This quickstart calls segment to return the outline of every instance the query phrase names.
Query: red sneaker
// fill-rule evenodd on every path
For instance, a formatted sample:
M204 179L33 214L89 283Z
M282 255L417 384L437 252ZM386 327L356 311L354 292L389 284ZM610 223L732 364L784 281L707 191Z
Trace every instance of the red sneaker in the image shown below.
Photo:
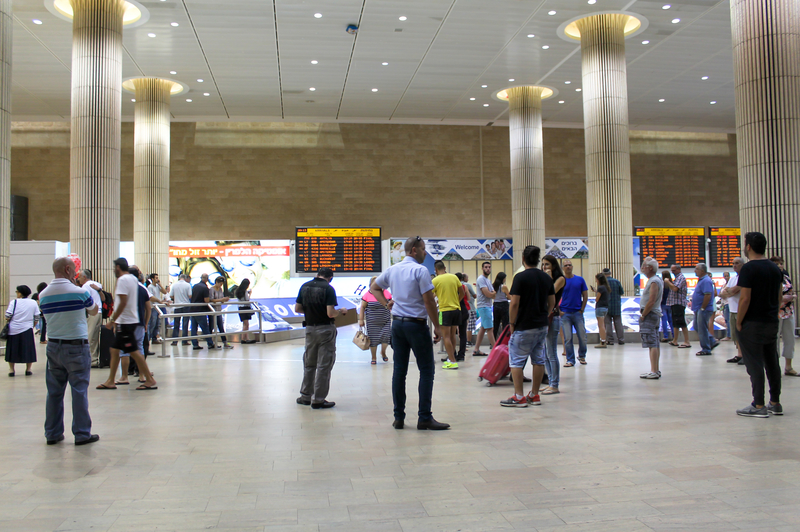
M516 395L514 395L509 398L505 400L500 401L501 406L508 407L514 407L523 408L528 406L528 402L525 396L519 399L516 398Z
M533 405L541 405L541 402L539 394L533 395L533 397L530 393L526 396L526 400L528 404L529 403Z

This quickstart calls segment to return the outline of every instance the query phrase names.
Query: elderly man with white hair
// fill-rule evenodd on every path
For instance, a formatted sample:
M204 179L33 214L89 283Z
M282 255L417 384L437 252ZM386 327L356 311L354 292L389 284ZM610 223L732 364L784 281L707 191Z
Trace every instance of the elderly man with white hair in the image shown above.
M640 298L640 331L642 343L642 347L649 349L651 371L641 374L639 378L648 379L658 379L662 376L659 368L660 348L658 334L661 315L661 303L664 287L662 278L658 275L658 262L653 258L648 256L644 259L641 270L648 280Z

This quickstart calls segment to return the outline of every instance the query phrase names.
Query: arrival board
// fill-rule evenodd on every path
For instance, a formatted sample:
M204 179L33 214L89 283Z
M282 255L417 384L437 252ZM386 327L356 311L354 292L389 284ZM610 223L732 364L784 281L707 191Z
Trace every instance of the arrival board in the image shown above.
M296 273L316 273L321 266L331 268L334 272L361 273L372 273L381 271L381 229L377 227L368 228L326 227L297 227L295 237Z
M635 233L640 239L640 256L642 260L649 255L657 260L661 268L666 268L673 264L677 264L683 267L693 267L698 263L705 262L705 228L655 228L635 227Z
M741 228L709 227L710 242L709 247L711 268L731 268L733 259L742 255L741 248Z

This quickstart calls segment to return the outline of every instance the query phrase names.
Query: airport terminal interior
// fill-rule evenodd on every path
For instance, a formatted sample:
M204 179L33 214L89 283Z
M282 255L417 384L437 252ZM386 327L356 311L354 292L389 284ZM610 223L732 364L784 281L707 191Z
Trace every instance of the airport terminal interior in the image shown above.
M24 331L32 366L0 378L0 531L200 532L451 531L523 530L537 532L800 531L800 425L796 424L800 382L790 363L798 329L783 326L778 353L783 414L749 418L736 413L754 400L746 366L730 362L738 354L725 299L715 298L714 352L702 354L697 317L687 308L690 349L660 341L660 373L652 379L638 314L651 256L662 270L682 265L690 298L700 280L694 266L704 263L716 289L724 288L749 231L767 237L766 255L783 257L785 302L795 294L785 283L800 278L800 73L800 3L791 0L0 0L0 310L11 317L21 288L53 282L53 260L68 256L113 295L117 257L159 278L169 304L153 304L161 332L151 329L149 365L157 388L117 374L111 389L103 317L85 343L98 346L87 391L92 433L101 439L85 446L74 436L71 391L64 398L64 441L45 436L48 355L57 343L37 322ZM619 303L625 343L602 346L593 286L583 313L588 344L585 362L568 363L562 338L557 344L560 390L523 409L501 407L515 388L504 372L495 384L480 378L493 344L469 345L457 369L444 369L445 342L434 343L433 415L450 430L416 430L419 372L413 353L409 362L405 428L393 427L393 349L383 359L356 345L357 313L373 278L409 259L406 241L426 243L425 269L440 260L475 290L486 261L512 285L526 246L536 245L591 284L606 267L624 291ZM331 267L339 317L327 409L300 404L306 340L316 334L294 305L300 289L322 267ZM194 307L223 322L231 349L181 344L170 339L179 278L197 285L221 280L230 304ZM22 340L0 341L5 360L17 356ZM465 328L474 342L485 315ZM780 316L795 324L794 302ZM246 331L242 309L253 313Z

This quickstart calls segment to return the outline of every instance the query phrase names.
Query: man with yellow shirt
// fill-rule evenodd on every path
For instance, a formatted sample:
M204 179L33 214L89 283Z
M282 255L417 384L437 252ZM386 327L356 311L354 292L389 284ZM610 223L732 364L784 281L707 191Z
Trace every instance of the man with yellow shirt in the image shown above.
M443 369L458 370L458 364L455 355L455 335L461 321L461 312L460 301L464 294L464 289L456 275L447 273L445 265L441 260L437 260L434 265L437 276L432 280L434 287L434 293L438 300L439 316L442 333L448 358L444 363Z

